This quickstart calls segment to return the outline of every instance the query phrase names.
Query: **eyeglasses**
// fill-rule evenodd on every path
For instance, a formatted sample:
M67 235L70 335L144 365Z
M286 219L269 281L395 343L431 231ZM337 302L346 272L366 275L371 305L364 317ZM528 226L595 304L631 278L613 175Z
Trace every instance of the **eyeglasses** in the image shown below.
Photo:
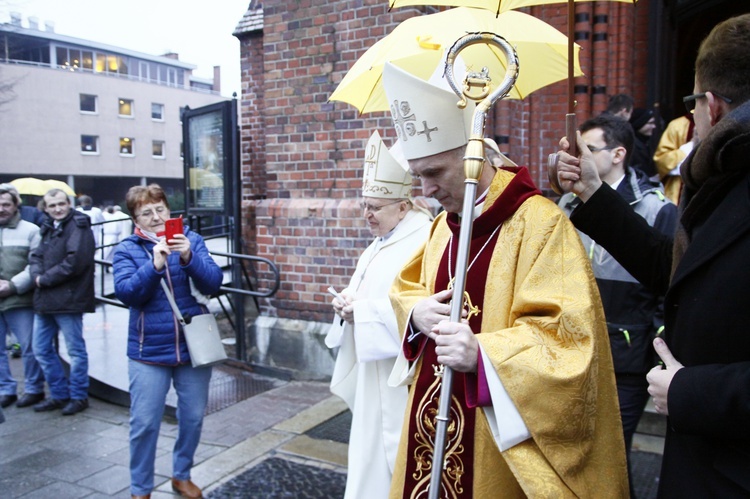
M365 202L360 202L360 206L363 211L368 211L373 214L377 213L383 208L400 202L403 200L398 200L393 202L385 204L381 206L375 206Z
M603 147L598 147L590 145L587 144L587 148L588 148L590 152L594 153L605 150L611 150L618 146L615 146L611 147L607 146Z
M164 206L158 206L154 210L148 209L140 213L135 215L136 218L142 217L147 219L149 218L153 218L154 212L160 218L164 218L164 214L167 212L167 208Z
M702 92L683 97L683 102L685 106L688 113L693 114L695 109L697 99L704 98L706 97L707 92ZM711 92L714 96L724 101L729 104L733 102L731 98L725 97L714 92Z

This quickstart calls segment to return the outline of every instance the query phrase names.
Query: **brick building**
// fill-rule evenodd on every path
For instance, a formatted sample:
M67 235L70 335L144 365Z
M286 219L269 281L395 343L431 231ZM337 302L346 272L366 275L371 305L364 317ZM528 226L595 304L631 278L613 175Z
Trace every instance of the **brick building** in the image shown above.
M387 10L387 0L269 0L253 1L234 33L241 43L242 80L241 115L241 158L243 171L244 229L250 252L273 260L280 266L282 283L279 293L264 303L261 328L323 334L332 316L326 289L330 284L338 289L345 288L359 255L371 239L358 209L363 148L373 129L392 139L391 118L383 112L361 116L351 105L327 100L358 56L405 18L435 10L430 7ZM582 47L580 58L585 76L575 79L578 121L602 112L610 95L624 93L632 94L638 107L657 107L666 121L681 113L681 96L692 93L694 57L700 40L719 21L750 9L728 0L640 0L636 5L612 2L576 3L575 39ZM564 132L567 85L563 81L534 93L524 101L498 102L489 118L487 134L496 138L504 152L521 165L528 165L539 187L547 189L546 172L541 168ZM565 3L525 9L531 14L565 31L567 10Z

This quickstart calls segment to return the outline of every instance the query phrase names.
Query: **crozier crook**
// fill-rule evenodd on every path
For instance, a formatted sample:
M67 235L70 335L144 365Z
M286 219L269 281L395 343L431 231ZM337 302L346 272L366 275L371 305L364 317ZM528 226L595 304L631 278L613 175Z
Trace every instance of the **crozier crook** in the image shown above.
M487 114L495 102L508 94L518 78L519 64L515 49L502 37L492 32L468 33L457 40L448 52L445 67L445 75L449 84L460 100L456 105L462 108L467 105L467 100L479 101L473 115L471 132L464 158L465 182L465 192L462 210L455 274L454 297L463 297L465 290L473 221L473 211L476 199L477 186L485 158L483 136ZM507 62L504 80L490 93L491 77L485 67L481 72L467 74L461 87L455 81L454 62L459 53L465 48L479 43L496 46L502 50ZM430 482L429 499L438 499L445 460L446 435L450 417L450 403L452 395L453 370L443 365L442 379L434 445L433 466ZM464 299L452 299L450 317L451 322L460 323Z

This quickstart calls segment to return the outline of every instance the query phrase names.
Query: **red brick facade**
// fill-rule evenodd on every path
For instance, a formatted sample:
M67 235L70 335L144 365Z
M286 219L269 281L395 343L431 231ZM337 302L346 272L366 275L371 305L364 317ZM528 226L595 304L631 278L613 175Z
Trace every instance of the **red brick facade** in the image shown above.
M290 319L328 322L332 317L326 288L331 285L339 289L345 287L359 255L371 239L358 208L361 184L361 159L365 143L374 129L390 139L394 136L389 117L384 113L360 116L354 108L341 102L328 102L329 96L358 57L399 22L424 10L410 8L387 11L387 0L267 0L263 2L263 30L240 34L243 84L240 113L244 211L244 235L249 244L248 252L273 260L281 269L281 291L264 302L263 314ZM578 42L582 45L581 64L586 76L575 81L586 92L576 94L579 121L602 111L610 94L627 93L634 95L637 105L646 105L646 65L635 61L638 53L646 49L649 0L640 0L637 5L601 2L576 4ZM564 116L567 110L566 85L563 81L539 91L524 101L508 101L497 104L489 121L487 135L501 138L501 149L520 164L528 165L539 187L547 188L546 174L540 169L564 132ZM557 5L531 8L530 13L566 31L566 6Z

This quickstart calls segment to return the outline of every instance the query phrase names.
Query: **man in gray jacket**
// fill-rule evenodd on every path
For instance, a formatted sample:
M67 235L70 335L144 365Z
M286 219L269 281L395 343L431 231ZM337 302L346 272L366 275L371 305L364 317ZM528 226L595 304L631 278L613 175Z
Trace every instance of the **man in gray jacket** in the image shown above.
M604 308L615 372L618 396L628 460L630 464L630 450L634 434L649 398L646 375L655 364L655 353L650 343L663 327L662 297L652 292L632 276L597 241L578 231L591 261ZM602 115L585 121L580 128L582 139L593 156L599 176L641 217L650 225L666 235L671 235L675 229L678 209L665 196L661 184L652 182L640 169L629 167L634 145L634 135L630 124L614 116ZM558 204L568 216L583 202L571 192L561 197Z
M73 415L88 408L88 358L82 328L83 312L94 312L94 256L95 246L89 217L73 210L67 195L61 189L53 189L43 196L47 216L41 228L41 241L38 248L30 254L30 272L36 286L34 298L35 319L33 348L50 388L50 398L35 405L34 410L38 412L62 409L63 415ZM58 334L58 330L62 332L70 359L70 376L66 378L58 355L54 348L54 339Z
M16 402L18 407L25 407L41 402L44 398L44 377L32 349L33 311L32 306L33 286L28 266L29 254L38 246L40 238L37 226L22 219L19 210L21 199L16 189L10 184L0 184L0 337L4 348L6 337L10 331L18 338L21 348L25 383L24 394L19 400L17 396L17 383L11 373L7 355L0 353L0 407L5 408Z

